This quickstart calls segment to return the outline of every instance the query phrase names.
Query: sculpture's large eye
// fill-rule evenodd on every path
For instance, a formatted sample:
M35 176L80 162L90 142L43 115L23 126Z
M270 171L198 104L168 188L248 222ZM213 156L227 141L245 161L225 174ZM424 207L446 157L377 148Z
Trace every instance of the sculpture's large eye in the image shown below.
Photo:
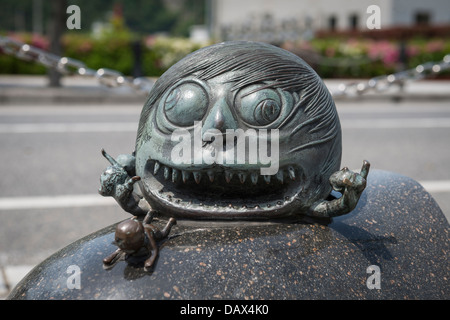
M258 126L265 126L270 124L278 118L281 112L282 101L277 91L270 89L261 89L248 94L242 93L239 98L240 100L238 109L243 120L251 125Z
M266 99L259 103L254 112L255 119L259 124L264 125L268 124L274 121L278 116L280 112L280 107L279 103L273 100L269 99Z
M164 111L166 116L169 121L176 125L183 126L185 127L194 125L194 122L202 120L208 108L208 96L205 90L200 85L193 82L187 82L189 83L184 83L172 89L166 97L164 103Z

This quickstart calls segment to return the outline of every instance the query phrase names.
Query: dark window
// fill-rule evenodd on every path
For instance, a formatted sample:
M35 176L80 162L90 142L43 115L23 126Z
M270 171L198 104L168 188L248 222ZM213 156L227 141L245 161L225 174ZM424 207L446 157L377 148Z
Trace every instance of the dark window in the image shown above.
M331 16L328 20L328 22L329 30L334 31L336 30L337 24L337 20L336 16Z
M418 25L427 25L430 23L431 17L430 19L430 14L427 12L416 12L415 15L415 24Z
M349 19L349 23L350 27L352 30L357 29L358 25L358 16L355 14L351 14L353 15L350 15Z

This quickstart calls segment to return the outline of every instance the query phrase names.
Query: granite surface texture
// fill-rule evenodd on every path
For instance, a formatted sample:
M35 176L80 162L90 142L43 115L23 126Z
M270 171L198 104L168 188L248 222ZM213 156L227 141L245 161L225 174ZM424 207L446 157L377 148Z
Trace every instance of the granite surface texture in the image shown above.
M169 238L160 243L160 254L152 271L145 272L140 261L119 261L109 271L103 268L102 259L114 251L114 224L77 241L51 256L33 269L14 289L7 299L302 299L449 299L449 224L435 201L416 181L404 176L374 169L368 176L368 184L355 211L332 220L292 222L210 222L180 221L173 228ZM154 224L163 226L167 221L160 220Z

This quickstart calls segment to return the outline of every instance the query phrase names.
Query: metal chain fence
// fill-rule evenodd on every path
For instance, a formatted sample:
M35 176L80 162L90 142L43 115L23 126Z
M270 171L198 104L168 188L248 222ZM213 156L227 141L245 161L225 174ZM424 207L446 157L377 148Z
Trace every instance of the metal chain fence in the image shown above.
M145 77L132 78L124 76L122 73L112 69L102 68L95 70L87 67L82 61L67 57L62 57L7 37L0 36L0 48L4 53L15 56L20 59L39 63L48 68L52 68L65 75L78 75L88 77L96 77L100 83L109 87L127 86L138 92L147 94L154 83Z
M147 94L154 83L145 77L132 78L124 76L122 73L112 69L102 68L95 70L87 67L82 61L67 57L62 57L7 37L0 36L0 48L4 53L15 56L20 59L40 63L48 68L52 68L65 75L77 75L89 77L96 77L100 83L109 87L127 86L136 91L142 93ZM366 81L353 82L339 85L337 90L330 93L335 97L348 96L358 96L369 91L382 92L394 85L403 85L405 82L418 80L434 76L446 70L450 69L450 54L446 54L441 61L433 62L427 62L410 69L387 75L374 77Z
M441 61L433 62L427 62L410 69L400 71L396 73L374 77L366 81L348 83L339 85L337 91L331 93L334 97L345 96L356 96L371 91L382 92L394 85L402 85L408 81L415 81L435 76L444 71L450 69L450 54L446 54Z

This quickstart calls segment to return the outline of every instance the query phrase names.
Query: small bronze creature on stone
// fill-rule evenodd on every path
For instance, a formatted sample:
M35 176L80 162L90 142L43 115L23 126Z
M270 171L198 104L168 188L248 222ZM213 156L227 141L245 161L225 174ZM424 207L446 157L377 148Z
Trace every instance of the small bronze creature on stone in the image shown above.
M153 216L152 212L147 213L147 214L142 222L135 217L129 219L122 222L117 225L115 233L115 243L119 248L103 260L103 263L106 268L111 268L119 259L125 255L126 257L145 257L149 256L145 261L144 268L147 272L152 268L159 253L159 248L157 242L167 237L171 230L172 226L176 224L176 220L171 217L165 227L161 230L151 223Z

